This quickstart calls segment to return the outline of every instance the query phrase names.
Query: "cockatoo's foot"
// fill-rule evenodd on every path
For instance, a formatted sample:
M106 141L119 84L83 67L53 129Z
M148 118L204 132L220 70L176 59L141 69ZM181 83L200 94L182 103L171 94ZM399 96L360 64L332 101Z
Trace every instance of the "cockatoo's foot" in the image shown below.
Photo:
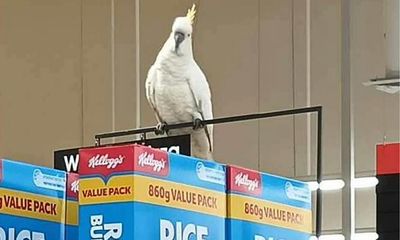
M167 125L167 123L165 122L159 122L156 126L155 134L157 135L161 135L167 132L165 129Z
M201 119L197 118L195 120L194 118L193 125L193 129L196 130L197 130L204 127L204 126Z

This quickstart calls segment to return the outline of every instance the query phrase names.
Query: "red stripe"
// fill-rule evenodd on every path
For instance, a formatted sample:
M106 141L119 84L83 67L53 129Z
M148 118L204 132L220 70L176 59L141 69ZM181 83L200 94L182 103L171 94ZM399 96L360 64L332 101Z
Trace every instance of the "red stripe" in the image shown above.
M377 175L393 174L397 174L400 173L400 143L395 143L391 144L383 144L377 145L376 152L377 156Z

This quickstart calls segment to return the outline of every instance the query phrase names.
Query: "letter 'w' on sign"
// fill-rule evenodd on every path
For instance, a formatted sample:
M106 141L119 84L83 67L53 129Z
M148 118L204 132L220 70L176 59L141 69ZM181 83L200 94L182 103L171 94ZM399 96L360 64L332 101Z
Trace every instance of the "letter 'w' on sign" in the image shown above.
M69 159L67 155L65 156L64 157L64 161L66 168L67 172L76 172L78 171L79 155L78 153L75 157L74 155L69 155Z

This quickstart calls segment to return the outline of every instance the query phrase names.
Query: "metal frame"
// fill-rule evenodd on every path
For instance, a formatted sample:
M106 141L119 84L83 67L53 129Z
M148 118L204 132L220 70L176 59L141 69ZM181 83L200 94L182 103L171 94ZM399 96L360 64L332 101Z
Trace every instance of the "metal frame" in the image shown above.
M350 239L354 237L355 231L355 190L351 185L355 175L354 148L354 116L353 111L354 109L352 82L351 83L352 55L351 47L352 43L352 11L353 1L349 0L342 0L341 3L341 81L341 172L345 185L342 191L342 233L345 239Z
M317 113L317 179L318 185L322 180L322 106L316 106L310 107L284 110L272 112L259 113L226 117L210 119L211 120L203 120L202 125L228 123L262 119L282 116L286 116L310 113ZM146 134L156 131L156 126L136 129L104 133L95 135L95 140L96 146L101 146L101 139L107 138L120 137L130 135L135 135L140 134L142 139L146 139ZM322 218L322 192L318 187L317 191L316 208L316 235L318 238L321 234ZM184 123L166 125L165 130L177 129L187 127L192 127L194 122L186 122Z

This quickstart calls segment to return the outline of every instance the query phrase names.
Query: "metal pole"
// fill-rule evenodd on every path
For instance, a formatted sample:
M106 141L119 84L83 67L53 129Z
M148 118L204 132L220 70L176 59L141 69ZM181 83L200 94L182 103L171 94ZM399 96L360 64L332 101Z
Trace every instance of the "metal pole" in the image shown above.
M341 4L342 32L342 43L341 76L342 76L341 83L341 163L342 177L345 183L345 185L342 191L342 228L343 234L346 240L350 240L355 232L355 199L354 188L351 187L352 180L354 179L354 133L352 97L351 70L351 12L352 0L342 0Z

